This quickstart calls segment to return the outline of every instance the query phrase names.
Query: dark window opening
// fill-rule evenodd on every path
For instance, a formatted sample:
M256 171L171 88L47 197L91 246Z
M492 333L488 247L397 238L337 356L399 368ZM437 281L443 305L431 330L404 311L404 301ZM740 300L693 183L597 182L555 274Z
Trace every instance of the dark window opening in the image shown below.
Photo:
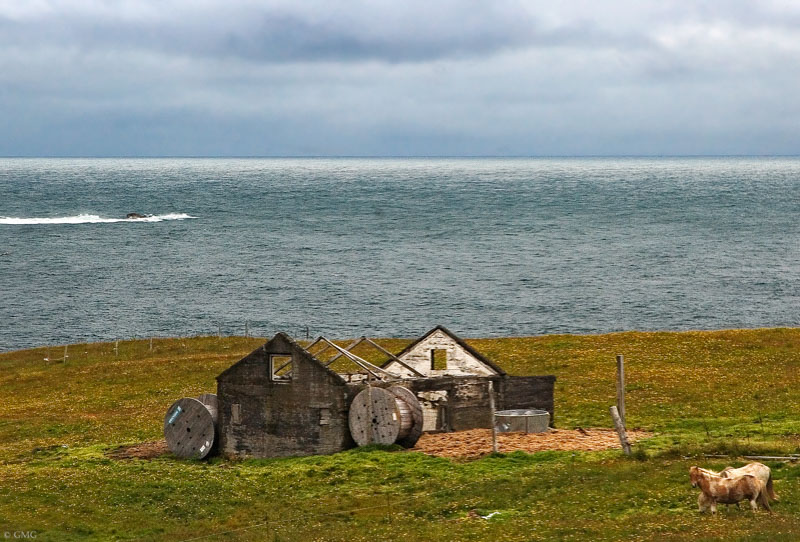
M431 370L440 371L447 370L447 349L433 349L429 352L431 353Z

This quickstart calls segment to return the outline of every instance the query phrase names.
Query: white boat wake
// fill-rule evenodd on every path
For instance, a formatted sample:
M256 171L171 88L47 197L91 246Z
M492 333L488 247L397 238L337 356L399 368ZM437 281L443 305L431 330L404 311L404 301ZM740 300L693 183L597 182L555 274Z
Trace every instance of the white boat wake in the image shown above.
M173 220L181 220L199 218L185 213L168 213L170 214L146 216L141 218L104 218L97 215L83 214L73 216L46 218L42 218L0 217L0 224L13 225L54 224L79 224L98 223L139 222L159 222Z

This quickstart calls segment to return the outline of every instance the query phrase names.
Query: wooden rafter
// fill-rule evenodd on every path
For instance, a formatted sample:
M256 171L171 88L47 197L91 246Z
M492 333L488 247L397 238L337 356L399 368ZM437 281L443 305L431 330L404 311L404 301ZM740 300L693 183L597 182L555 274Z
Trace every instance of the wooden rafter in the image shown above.
M378 373L382 373L391 378L396 378L398 376L369 362L341 347L326 338L321 336L320 339L338 351L343 355L361 367L378 380L384 380L385 377L379 375Z
M425 375L421 373L417 370L411 366L407 364L399 358L372 340L366 337L362 337L362 339L389 357L393 361L399 364L407 369L419 377L425 377Z

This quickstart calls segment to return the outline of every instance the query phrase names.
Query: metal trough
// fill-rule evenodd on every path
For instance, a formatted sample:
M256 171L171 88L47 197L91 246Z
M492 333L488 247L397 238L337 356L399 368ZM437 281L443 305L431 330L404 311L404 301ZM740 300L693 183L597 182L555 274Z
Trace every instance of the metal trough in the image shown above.
M549 425L550 417L548 411L535 409L516 409L499 411L495 412L495 426L498 432L515 432L538 433L547 431Z

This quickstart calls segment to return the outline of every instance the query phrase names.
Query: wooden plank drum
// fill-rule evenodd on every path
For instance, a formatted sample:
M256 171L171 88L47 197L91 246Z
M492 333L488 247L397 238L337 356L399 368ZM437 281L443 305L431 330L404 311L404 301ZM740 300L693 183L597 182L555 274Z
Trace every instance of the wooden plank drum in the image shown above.
M166 441L172 453L178 457L203 459L209 455L217 439L216 430L218 406L216 394L204 394L197 398L182 398L174 402L167 411L164 421L164 433Z
M415 395L409 389L399 386L385 388L369 386L354 397L349 410L349 425L352 437L359 446L370 444L399 444L405 447L413 447L421 435L423 422L422 407Z

